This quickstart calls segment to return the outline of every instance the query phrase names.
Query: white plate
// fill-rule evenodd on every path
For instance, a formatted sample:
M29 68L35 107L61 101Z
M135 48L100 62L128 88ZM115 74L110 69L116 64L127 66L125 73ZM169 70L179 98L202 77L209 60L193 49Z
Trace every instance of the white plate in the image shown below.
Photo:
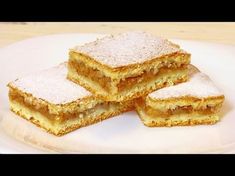
M235 46L207 43L194 41L176 40L172 40L178 43L186 50L192 53L192 63L201 69L200 70L209 75L214 82L224 91L226 99L221 113L223 117L220 123L210 126L205 126L161 128L148 128L143 125L135 112L129 112L94 125L82 128L62 137L56 137L47 133L31 124L27 121L18 117L9 111L8 100L7 95L8 91L6 84L10 81L16 78L32 72L54 66L68 59L68 49L80 43L91 41L102 35L96 34L63 34L59 35L53 35L34 38L22 41L0 49L0 153L46 153L50 152L69 153L235 153L235 112L234 108L235 100L235 83L234 79L235 73Z

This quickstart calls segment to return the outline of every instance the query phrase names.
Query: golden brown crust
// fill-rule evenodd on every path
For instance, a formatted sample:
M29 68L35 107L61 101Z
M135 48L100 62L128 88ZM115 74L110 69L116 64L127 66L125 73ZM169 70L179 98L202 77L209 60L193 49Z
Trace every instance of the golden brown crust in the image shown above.
M150 127L163 127L180 126L187 126L204 125L212 125L218 122L219 120L212 119L208 118L209 119L199 120L195 119L191 119L187 121L179 122L159 122L153 121L150 123L146 123L143 119L142 122L143 122L145 126Z
M53 134L57 136L61 136L66 134L77 129L100 122L104 120L120 114L124 112L130 111L133 110L133 106L131 105L130 105L119 111L111 112L107 114L108 113L98 116L97 116L94 118L84 118L82 123L81 124L78 118L78 124L75 124L71 126L65 128L60 130L61 131L55 132L49 128L46 127L41 125L39 120L34 119L33 117L29 119L22 113L21 113L18 111L13 111L15 110L11 108L11 112L12 111L21 117L31 122L37 126L45 130L49 133Z
M182 120L175 120L172 118L171 117L169 118L156 117L155 119L150 120L146 120L147 117L143 117L148 115L144 115L141 108L137 106L136 109L137 113L139 116L139 117L145 126L150 127L164 127L181 126L187 126L204 125L211 125L216 123L220 120L218 116L219 115L214 114L208 115L202 118L198 119L199 118L195 118L194 119L193 114L191 118Z

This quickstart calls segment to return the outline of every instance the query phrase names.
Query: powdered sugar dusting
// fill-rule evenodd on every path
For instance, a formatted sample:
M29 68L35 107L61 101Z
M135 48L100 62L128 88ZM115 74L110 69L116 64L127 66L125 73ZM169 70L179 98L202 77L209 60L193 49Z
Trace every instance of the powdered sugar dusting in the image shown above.
M75 46L74 51L85 54L91 57L97 61L107 65L111 67L116 67L123 66L136 63L141 63L147 60L152 60L150 59L156 58L163 55L181 51L183 52L178 45L172 43L165 39L152 35L152 34L140 31L136 31L132 32L128 32L115 35L110 35L105 37L101 39L97 39L96 41L85 44L82 46Z
M67 63L63 63L55 67L42 71L32 74L22 78L18 79L10 84L15 87L22 91L33 95L34 97L43 99L44 100L53 104L64 104L83 98L83 97L91 95L92 94L82 87L66 79L67 71Z
M190 80L187 82L183 83L173 86L164 88L156 91L148 95L152 98L157 99L162 99L178 97L185 96L190 96L194 97L203 98L223 95L222 93L215 85L210 79L208 76L203 73L200 72L193 67L190 67L190 69L194 69L189 71L191 72L190 76Z

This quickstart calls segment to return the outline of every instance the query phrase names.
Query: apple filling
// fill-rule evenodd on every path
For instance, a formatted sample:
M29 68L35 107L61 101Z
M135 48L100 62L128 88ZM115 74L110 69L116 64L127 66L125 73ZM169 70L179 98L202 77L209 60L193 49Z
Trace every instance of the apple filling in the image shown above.
M181 67L177 68L172 68L170 69L166 67L163 67L158 70L156 74L156 71L154 70L146 71L142 74L134 77L130 77L126 78L125 79L120 81L117 85L119 93L127 89L131 89L134 85L139 84L147 83L155 79L156 79L156 77L166 73L170 71L170 72L172 71L181 70L185 70L186 68L183 64Z
M123 78L117 81L112 80L110 77L105 76L102 72L97 69L91 68L86 65L82 62L80 60L79 64L77 61L70 60L69 63L76 71L79 74L86 77L99 84L105 91L109 92L113 92L113 87L117 87L118 92L121 92L125 90L130 89L137 84L147 83L152 80L155 79L158 75L167 73L167 72L175 70L185 70L187 66L186 64L179 65L178 63L173 64L173 63L170 65L164 66L158 69L150 69L146 71L145 71L141 74L140 75Z
M146 106L142 104L142 106L144 110L149 116L156 117L169 117L173 115L182 114L190 114L195 112L200 114L202 115L206 115L213 114L217 112L220 106L221 105L215 105L211 106L207 105L206 107L198 109L192 109L194 108L190 105L184 106L179 106L174 109L167 109L163 111L156 109L153 108L149 106Z
M30 104L24 97L24 96L20 94L15 90L10 90L9 93L9 99L12 101L14 101L30 109L31 111L40 113L47 118L52 122L62 122L69 119L74 118L83 118L94 112L102 111L103 112L107 111L120 105L120 103L114 102L104 102L96 104L95 106L91 108L81 112L72 112L62 113L62 112L58 114L52 114L49 112L48 105L38 103L35 105Z

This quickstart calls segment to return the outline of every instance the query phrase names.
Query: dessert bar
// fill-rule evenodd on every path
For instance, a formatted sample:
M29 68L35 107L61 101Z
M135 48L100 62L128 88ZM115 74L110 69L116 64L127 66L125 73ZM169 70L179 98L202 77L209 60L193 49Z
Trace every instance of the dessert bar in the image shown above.
M10 105L11 110L20 116L30 121L40 127L55 135L61 136L78 128L92 124L129 110L133 110L133 105L131 101L123 102L106 102L95 97L88 91L82 87L66 79L67 71L67 63L63 63L58 66L42 71L38 72L16 80L8 84Z
M128 32L115 35L110 35L92 42L71 49L69 53L68 72L68 79L84 87L100 98L107 101L125 101L146 95L151 92L160 88L183 82L187 80L187 66L190 62L190 54L183 50L177 45L167 40L142 31L135 31L133 32Z
M171 87L167 87L153 92L146 97L139 99L136 105L136 109L141 119L146 126L154 127L157 126L169 126L186 125L209 124L213 124L220 120L218 112L220 111L222 104L224 100L224 95L214 84L207 75L200 72L195 66L189 65L189 81L184 83L179 84Z

